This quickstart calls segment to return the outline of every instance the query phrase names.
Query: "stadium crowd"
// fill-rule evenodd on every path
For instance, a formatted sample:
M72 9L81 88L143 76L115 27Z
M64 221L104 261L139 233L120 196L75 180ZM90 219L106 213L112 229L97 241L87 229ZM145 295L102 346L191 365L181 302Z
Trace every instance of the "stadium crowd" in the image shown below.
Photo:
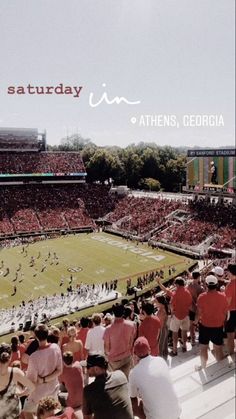
M153 240L160 240L169 243L180 243L192 246L197 246L208 238L212 237L212 245L218 249L234 249L236 244L236 233L235 229L236 225L235 221L236 217L236 208L234 204L230 203L210 204L205 199L194 202L195 201L189 201L189 207L190 215L192 212L192 218L182 222L168 222L169 225L160 232L153 236Z
M0 174L13 174L17 175L24 174L39 174L52 173L58 175L68 174L85 173L85 170L82 158L80 153L66 152L45 152L31 153L23 152L19 153L15 152L11 152L7 153L1 152L0 155Z
M214 223L218 225L218 227L225 226L229 226L232 228L236 227L236 205L229 202L216 201L218 202L211 202L205 199L206 198L202 198L197 200L189 201L189 207L191 212L195 214L196 219L210 222Z
M128 231L135 231L138 235L147 233L157 227L161 226L165 221L165 217L177 209L184 209L186 206L181 200L177 201L165 199L139 198L133 196L129 196L124 198L118 202L115 209L112 213L108 215L107 220L111 222L116 222L121 219L128 216L129 220L125 220L120 224L121 229Z
M22 333L11 338L11 344L0 344L0 406L2 419L15 419L21 417L25 419L55 417L79 419L102 418L138 418L175 419L180 417L181 408L170 375L166 361L169 356L178 356L179 351L186 352L199 343L201 364L196 369L206 368L208 356L209 343L213 344L214 354L217 362L224 358L223 346L225 337L227 353L233 355L235 350L236 314L236 265L230 262L227 267L224 262L206 269L203 277L199 271L190 273L187 281L182 277L176 277L173 287L167 288L162 284L160 275L155 278L161 290L150 299L129 300L125 299L121 303L113 305L112 312L105 315L94 313L92 317L70 322L65 319L61 325L53 326L48 325L48 319L32 327L29 333Z
M1 186L0 191L0 197L2 204L0 211L0 235L12 235L24 232L41 232L60 229L67 230L78 228L95 228L95 220L105 217L106 222L114 223L123 234L143 235L155 231L151 238L155 241L164 241L170 243L178 243L189 246L197 246L210 237L213 245L216 249L234 249L236 242L235 228L236 206L232 203L216 202L210 203L204 198L186 203L181 200L176 200L161 198L156 199L148 197L137 198L132 195L122 198L109 194L109 185L93 184L70 184L69 189L67 185L39 185ZM178 218L173 216L176 210L183 210L186 215Z
M202 242L208 237L214 233L214 227L217 228L214 224L208 222L204 222L196 220L190 220L186 223L181 224L174 223L157 235L152 238L160 240L164 240L169 243L183 243L187 244L191 246L195 246Z
M159 240L169 243L178 243L190 246L197 246L207 239L212 237L212 245L218 249L226 248L234 250L236 243L235 224L236 214L236 208L234 203L210 203L205 199L201 199L195 202L191 200L187 204L182 202L181 200L177 201L165 199L141 198L130 196L119 201L116 205L115 210L106 217L106 220L115 223L119 226L119 231L140 235L150 232L155 228L159 228L157 233L153 233L152 240L160 241ZM170 218L169 215L178 209L185 211L185 217L177 219Z
M2 208L0 211L0 234L4 235L23 232L46 231L52 229L66 229L88 227L94 227L94 219L101 217L108 211L114 209L114 199L109 196L109 191L108 187L97 184L91 185L70 185L70 188L66 185L34 185L10 186L2 186L0 189L0 197L2 204Z

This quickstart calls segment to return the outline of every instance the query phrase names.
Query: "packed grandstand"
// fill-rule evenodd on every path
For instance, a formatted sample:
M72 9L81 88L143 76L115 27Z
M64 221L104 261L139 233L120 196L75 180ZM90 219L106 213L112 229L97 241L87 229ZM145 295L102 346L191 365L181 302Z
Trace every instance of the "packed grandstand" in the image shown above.
M6 137L6 132L0 141L0 248L23 245L23 252L27 252L27 243L67 234L101 229L136 242L147 243L150 247L167 249L197 259L194 272L186 271L175 280L174 288L164 288L162 272L152 272L141 277L134 288L127 282L127 295L120 295L116 289L117 281L88 285L84 284L78 289L69 286L67 294L40 297L36 300L23 301L20 306L0 310L1 328L5 334L4 325L11 322L19 326L18 334L11 339L11 345L0 344L0 404L0 418L5 419L23 418L27 419L53 417L58 411L58 392L60 402L64 409L63 418L87 418L98 417L109 419L102 407L90 400L83 386L92 380L92 367L99 367L105 377L108 363L111 371L123 370L119 383L125 386L129 377L131 400L123 395L118 408L112 399L110 409L117 409L117 418L148 417L178 419L181 409L169 377L162 377L168 385L169 400L174 409L167 414L167 406L158 416L147 416L155 410L156 398L146 398L144 390L142 403L137 405L134 400L139 396L134 374L128 374L139 357L141 365L146 357L154 364L153 358L159 356L166 360L194 349L200 334L203 346L207 346L195 321L196 310L202 303L198 298L212 290L218 293L220 314L213 322L213 328L223 328L227 310L231 313L225 331L228 354L232 356L234 352L234 325L236 309L231 284L235 283L236 211L235 200L222 197L196 194L188 198L180 193L172 196L164 193L150 194L140 193L138 197L131 190L124 196L112 193L108 184L86 183L86 170L80 153L48 152L39 141L34 131L25 138ZM60 307L64 309L64 315L101 302L117 300L121 303L109 309L106 315L95 314L90 318L84 317L74 321L65 320L56 327L50 324L50 319L61 315ZM21 393L22 412L14 391L14 384L17 380L26 389ZM214 337L216 362L223 360L222 343ZM201 351L201 369L205 369L207 360L204 347ZM48 259L51 264L59 263L57 255L48 253ZM145 286L153 283L153 290L145 300ZM6 404L5 396L11 388L12 403ZM168 266L170 277L175 277L175 267ZM17 367L27 373L12 372L11 366ZM22 317L28 322L28 327L23 327ZM231 304L227 309L227 296ZM30 262L34 267L35 260L31 258ZM175 314L169 323L171 312ZM191 323L187 317L191 311ZM184 417L193 417L188 412ZM182 292L180 300L175 298ZM78 378L74 382L73 373ZM61 384L59 393L58 378ZM5 269L3 260L1 270ZM212 326L209 321L205 327ZM183 333L178 335L179 327ZM120 346L122 354L116 349Z

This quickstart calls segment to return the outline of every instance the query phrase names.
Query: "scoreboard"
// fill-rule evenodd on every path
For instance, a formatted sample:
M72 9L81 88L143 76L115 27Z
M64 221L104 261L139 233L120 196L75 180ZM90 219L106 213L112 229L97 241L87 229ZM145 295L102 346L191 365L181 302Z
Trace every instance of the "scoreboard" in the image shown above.
M229 193L232 194L236 192L236 152L235 148L228 148L224 149L192 149L187 151L187 167L186 186L186 190L194 191L198 192L209 191Z

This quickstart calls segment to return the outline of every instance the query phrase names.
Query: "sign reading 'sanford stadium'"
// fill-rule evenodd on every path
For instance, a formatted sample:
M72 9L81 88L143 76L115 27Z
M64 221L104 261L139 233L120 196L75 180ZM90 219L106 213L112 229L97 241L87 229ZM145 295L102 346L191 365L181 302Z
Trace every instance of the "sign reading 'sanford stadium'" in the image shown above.
M234 148L230 148L228 149L198 149L188 150L187 152L187 156L190 157L214 157L214 156L218 157L223 156L221 157L228 156L236 156L236 149Z

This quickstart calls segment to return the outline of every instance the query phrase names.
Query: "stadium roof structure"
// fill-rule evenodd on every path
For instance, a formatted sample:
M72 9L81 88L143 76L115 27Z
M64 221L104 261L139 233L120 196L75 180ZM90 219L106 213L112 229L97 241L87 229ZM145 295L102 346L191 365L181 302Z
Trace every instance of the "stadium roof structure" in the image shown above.
M0 127L0 152L3 151L38 151L46 149L46 132L39 133L37 128L18 128Z

